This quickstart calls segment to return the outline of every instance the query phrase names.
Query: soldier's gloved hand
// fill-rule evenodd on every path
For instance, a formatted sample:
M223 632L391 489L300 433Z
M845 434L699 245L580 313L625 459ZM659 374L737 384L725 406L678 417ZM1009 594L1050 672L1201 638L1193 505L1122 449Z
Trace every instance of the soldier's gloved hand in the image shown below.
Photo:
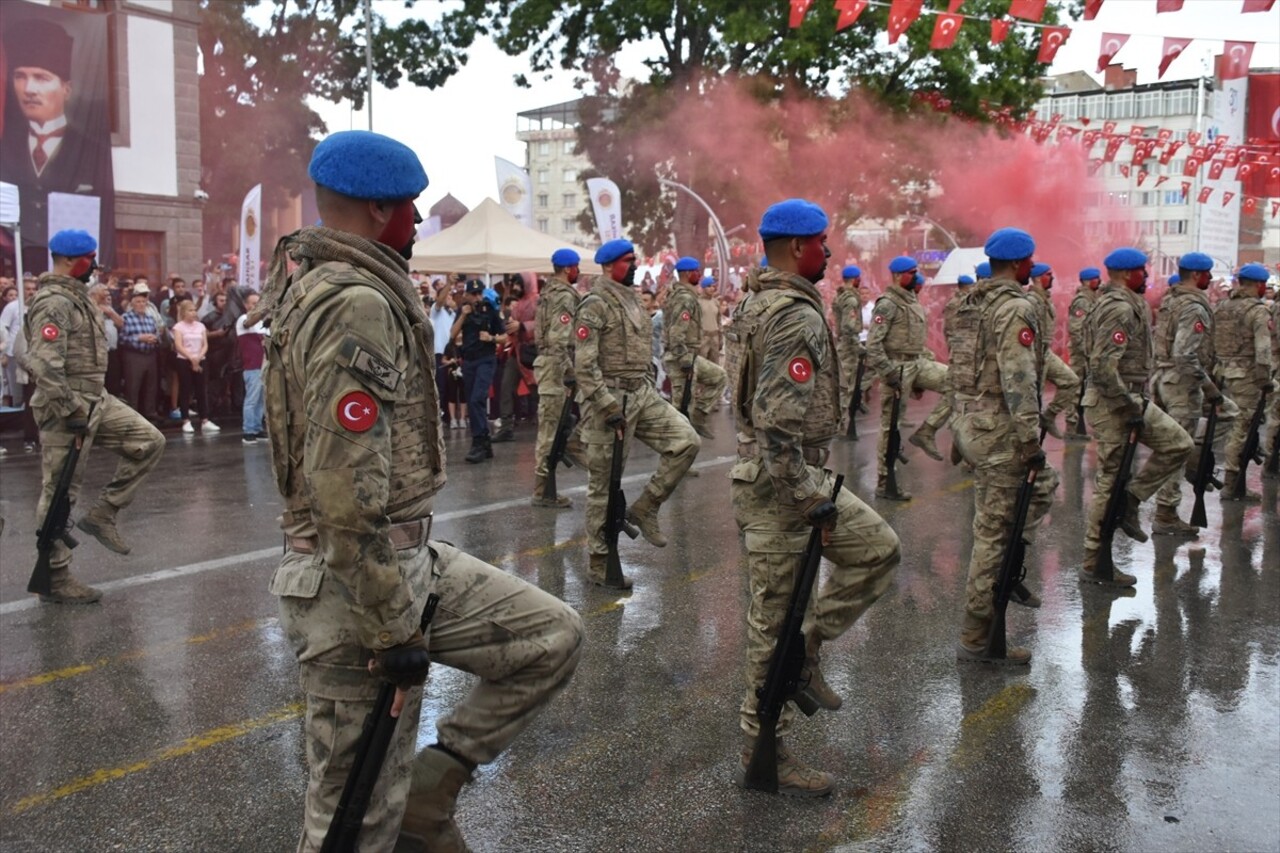
M1265 393L1273 393L1276 389L1276 382L1269 380L1260 385L1260 390Z
M408 640L401 644L376 652L370 670L373 675L395 685L398 689L407 690L425 682L429 668L428 647L421 630L417 630Z
M1207 397L1206 401L1208 405L1215 408L1219 406L1224 402L1225 398L1219 390L1216 394Z
M1030 469L1034 469L1038 470L1043 469L1046 463L1046 457L1038 441L1033 439L1024 442L1020 444L1018 453L1020 463Z
M566 388L571 389L575 388L577 384L576 377L573 373L566 373L563 378L563 383Z
M829 496L820 494L801 504L800 511L808 523L815 527L829 529L834 528L838 514L837 506L831 501Z
M1143 418L1143 414L1141 405L1130 397L1127 396L1125 405L1120 408L1119 413L1124 419L1128 426L1134 426L1136 422L1141 423Z
M901 386L901 380L898 373L894 372L883 378L883 383L889 388L893 390L898 390Z
M64 425L68 432L76 436L83 436L87 434L89 425L87 413L79 411L69 416L64 419Z
M690 361L681 365L681 370L683 374L687 377L691 376L694 370L694 361Z
M1202 391L1207 402L1211 404L1216 405L1222 401L1222 393L1220 389L1212 379L1206 378L1202 383Z
M620 407L615 403L605 409L605 423L608 428L615 430L625 424L625 417Z

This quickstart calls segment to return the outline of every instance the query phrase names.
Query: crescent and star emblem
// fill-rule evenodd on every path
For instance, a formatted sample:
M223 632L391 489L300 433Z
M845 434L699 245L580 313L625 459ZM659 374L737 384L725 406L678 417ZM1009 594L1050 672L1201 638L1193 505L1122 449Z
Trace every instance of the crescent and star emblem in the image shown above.
M378 404L368 393L361 391L352 391L343 396L338 402L337 409L337 419L340 425L348 431L360 433L367 431L376 424L378 417Z
M812 375L812 367L810 362L806 359L801 357L791 359L788 369L789 374L793 380L802 383L808 382Z

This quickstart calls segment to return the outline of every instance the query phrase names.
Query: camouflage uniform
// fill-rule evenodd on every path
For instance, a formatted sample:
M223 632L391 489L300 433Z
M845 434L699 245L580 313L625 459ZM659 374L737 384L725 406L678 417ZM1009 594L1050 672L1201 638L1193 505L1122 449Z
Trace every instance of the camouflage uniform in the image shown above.
M1085 328L1088 316L1096 305L1098 293L1082 283L1069 306L1068 331L1068 351L1071 368L1082 382L1086 379L1087 358L1085 348Z
M1280 295L1271 302L1269 326L1272 346L1271 362L1274 381L1280 384ZM1264 448L1269 452L1280 439L1280 391L1271 393L1266 426L1267 441Z
M1156 372L1153 380L1157 403L1190 435L1194 435L1204 406L1205 395L1217 396L1218 390L1207 372L1214 359L1213 324L1212 310L1206 295L1189 281L1166 291L1158 310L1154 336ZM1175 508L1181 503L1181 480L1173 476L1157 493L1157 506Z
M87 416L92 409L82 454L69 492L73 507L78 496L90 446L96 445L121 457L114 476L103 489L88 517L105 516L113 520L117 511L131 504L146 475L158 464L165 445L164 436L141 415L104 390L108 354L102 314L88 297L87 286L74 278L48 273L40 276L39 288L23 319L27 350L22 362L35 384L31 410L40 430L42 453L42 491L37 507L37 519L42 520L49 507L59 475L76 437L65 427L65 419L76 414ZM68 575L73 553L60 539L54 546L51 558L54 594L67 585L78 586Z
M1251 420L1264 386L1271 379L1271 320L1263 300L1256 296L1256 286L1251 283L1247 286L1236 285L1228 298L1217 305L1214 324L1214 342L1216 354L1226 389L1240 410L1240 415L1232 424L1224 449L1224 469L1229 479L1239 470L1239 458L1246 441Z
M428 540L434 495L445 485L444 453L433 361L432 330L409 283L405 261L385 247L343 232L307 227L282 244L302 264L285 284L282 249L277 249L269 291L284 287L267 344L265 388L273 467L284 505L282 524L288 548L269 585L278 598L282 625L298 659L307 704L305 730L309 774L302 851L319 849L341 794L362 725L380 685L367 666L375 651L402 644L418 629L427 596L434 591L441 599L428 635L432 661L479 676L477 685L437 726L440 743L470 762L483 765L501 753L574 673L583 636L580 617L556 598L447 544ZM414 760L422 688L411 689L361 831L360 849L391 850L399 831L415 765L422 765L431 749Z
M1032 299L1038 315L1037 329L1045 350L1041 388L1043 394L1043 380L1053 384L1056 390L1053 401L1043 408L1046 421L1056 421L1058 413L1066 413L1065 421L1070 427L1077 423L1076 405L1079 398L1081 379L1051 348L1056 328L1056 313L1047 291L1033 282L1026 292Z
M859 287L843 286L838 289L831 308L831 314L840 369L840 385L839 418L846 418L853 395L859 357L865 350L860 338L863 327L862 314L862 296Z
M586 507L586 524L590 554L602 559L609 551L604 533L614 432L605 422L613 406L623 408L626 420L624 455L629 451L632 436L660 454L659 465L636 504L650 507L655 511L671 494L694 461L701 441L689 422L655 390L651 354L652 325L634 289L600 275L577 309L575 365L583 411L582 438L586 446L589 474Z
M931 434L946 423L951 413L945 394L946 388L947 367L935 361L925 347L926 314L914 292L899 286L891 286L877 301L873 310L872 323L866 345L867 368L875 373L883 382L897 375L899 368L903 368L901 392L904 396L912 390L923 389L944 394L922 424L920 431ZM881 426L877 449L877 474L881 481L887 475L885 456L894 397L883 384Z
M663 311L663 327L665 339L664 368L671 382L672 400L677 406L683 399L685 377L684 366L691 364L694 383L689 414L691 421L704 437L710 437L702 425L716 404L720 402L728 381L723 368L699 354L703 333L701 323L701 308L695 287L685 282L677 282L669 293Z
M581 298L565 277L559 275L546 279L546 285L540 290L535 318L536 338L538 345L538 355L533 367L538 390L538 429L535 447L535 477L540 483L547 475L547 458L554 440L566 392L565 379L573 376L573 319ZM579 455L581 442L576 431L571 435L569 452Z
M766 267L753 274L753 291L737 308L731 331L734 353L734 405L739 424L738 460L731 472L731 493L735 519L744 536L751 596L747 616L746 689L740 711L740 728L753 738L758 732L756 688L763 683L811 528L799 507L819 495L830 497L835 479L824 467L837 423L839 372L834 343L822 313L822 300L813 285L801 277ZM839 517L822 554L833 566L823 586L813 594L804 631L822 643L840 637L887 589L900 556L899 538L878 514L845 488L835 501ZM790 729L795 712L788 702L777 727L780 736Z
M1096 551L1100 544L1100 527L1128 434L1125 410L1129 403L1141 405L1153 364L1153 349L1149 307L1142 297L1121 284L1108 282L1099 289L1099 298L1086 323L1086 347L1089 384L1082 403L1097 444L1097 465L1086 533L1086 551ZM1153 451L1129 482L1128 491L1140 501L1149 498L1171 478L1177 478L1194 445L1191 438L1179 424L1155 406L1146 406L1139 442Z
M948 343L951 350L949 381L953 387L956 415L953 427L959 452L974 470L974 497L973 544L970 556L961 642L972 649L984 647L993 615L993 589L1013 525L1017 493L1028 471L1019 457L1019 447L1039 440L1040 384L1049 351L1049 339L1039 329L1043 314L1033 297L1024 293L1016 280L999 276L981 281L948 306ZM1049 511L1058 478L1053 468L1048 464L1038 473L1023 533L1023 542L1032 545L1039 522Z

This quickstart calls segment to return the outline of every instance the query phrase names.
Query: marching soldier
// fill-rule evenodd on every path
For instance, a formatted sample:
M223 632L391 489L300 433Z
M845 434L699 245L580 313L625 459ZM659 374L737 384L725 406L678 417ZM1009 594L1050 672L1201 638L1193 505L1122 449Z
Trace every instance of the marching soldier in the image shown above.
M477 767L498 757L573 675L584 632L578 614L553 596L430 535L434 497L445 484L444 450L433 362L432 327L407 273L417 217L413 201L428 183L423 168L410 148L377 133L351 131L332 134L315 147L309 169L323 226L306 227L279 241L258 313L273 315L265 383L273 467L284 505L282 524L287 549L269 585L278 598L282 625L299 661L301 686L306 695L305 750L310 770L300 851L318 851L333 818L367 717L383 680L395 684L397 724L360 833L359 849L461 851L467 848L454 818L457 796ZM414 756L429 651L432 660L479 677L471 692L437 723L437 741ZM422 624L428 595L439 596L434 621Z
M946 390L947 367L933 360L925 348L926 314L916 295L917 264L913 258L903 256L893 259L889 266L894 282L876 302L866 348L867 366L878 375L884 387L909 392L919 397L925 389L941 393ZM909 441L935 459L942 460L934 440L935 431L951 416L944 395ZM907 500L912 496L901 490L897 496L886 495L885 489L887 470L884 458L892 412L893 394L883 393L881 427L877 453L878 476L876 496Z
M747 615L747 689L739 712L745 738L738 777L741 785L759 732L756 689L763 683L811 529L825 529L823 556L833 565L826 582L812 597L802 690L827 711L839 709L842 700L826 683L820 670L820 646L841 636L887 588L900 556L898 536L874 511L845 488L832 500L834 476L824 467L838 423L839 370L834 341L823 316L823 303L815 283L821 281L829 252L826 247L827 215L816 205L796 198L770 206L758 227L768 258L768 266L752 272L749 294L736 311L732 328L735 410L739 420L738 460L731 472L731 493L735 519L745 538L751 595ZM778 723L778 789L781 794L807 797L828 795L835 785L832 775L804 765L784 744L782 737L791 728L795 710L788 702Z
M1076 404L1078 399L1081 380L1073 370L1065 364L1052 348L1056 330L1056 314L1050 295L1054 279L1052 268L1048 264L1038 263L1033 266L1027 293L1031 296L1040 314L1039 327L1045 349L1045 369L1043 379L1053 384L1056 390L1053 401L1041 411L1041 426L1048 434L1062 440L1064 436L1056 422L1058 413L1065 412L1069 431L1074 433L1077 419Z
M1086 322L1086 345L1089 385L1084 398L1085 415L1096 439L1098 460L1087 526L1084 563L1079 576L1084 581L1131 588L1137 578L1116 570L1112 581L1100 581L1095 574L1101 524L1130 428L1140 427L1139 441L1153 452L1129 482L1120 530L1140 543L1148 540L1137 515L1141 502L1157 492L1170 479L1178 476L1194 445L1186 431L1159 408L1146 405L1146 387L1153 366L1150 309L1141 295L1146 290L1148 257L1138 249L1125 247L1112 251L1104 261L1109 281L1100 289L1098 301Z
M39 287L23 319L27 351L22 361L36 388L30 404L39 429L42 452L42 489L37 508L37 519L45 519L61 471L74 443L83 441L81 458L74 474L69 494L73 507L79 492L90 446L102 447L120 457L114 477L103 489L94 507L78 521L78 527L118 554L129 554L130 548L117 528L117 513L133 501L146 475L158 464L165 444L162 434L141 415L104 389L108 354L102 315L88 296L87 284L96 266L97 242L84 230L57 231L48 244L54 268L39 277ZM72 550L57 539L51 555L51 593L39 597L49 603L89 604L99 601L102 593L71 576Z
M1272 357L1273 382L1280 381L1280 294L1273 290L1270 308L1270 331L1272 346ZM1280 393L1272 392L1267 423L1267 440L1266 447L1270 452L1280 440ZM1275 478L1278 474L1267 467L1265 475L1269 478Z
M1020 285L1030 279L1035 243L1030 234L1017 228L1000 228L989 237L985 246L992 275L963 296L952 315L948 340L952 348L949 380L953 386L957 415L954 429L958 448L975 473L973 540L966 590L966 607L956 651L958 660L1006 665L1025 665L1031 660L1030 650L1010 645L1001 659L987 653L987 641L994 617L994 592L999 568L1013 531L1017 493L1030 468L1039 469L1022 537L1028 545L1034 542L1036 528L1049 509L1057 483L1057 473L1049 466L1039 442L1041 381L1051 343L1038 325L1045 316L1035 297L1022 292ZM1035 608L1041 601L1019 581L1012 593L1011 601Z
M992 269L989 261L983 261L976 265L975 273L978 284L991 279L992 275Z
M1221 495L1224 500L1234 500L1232 492L1240 472L1239 458L1247 439L1252 415L1262 394L1274 391L1275 385L1271 378L1271 319L1262 298L1268 276L1267 268L1260 264L1247 264L1237 272L1237 283L1226 300L1219 303L1215 314L1214 343L1222 378L1241 414L1233 421L1224 449L1224 484ZM1258 501L1261 496L1246 490L1244 501Z
M678 403L683 399L685 383L693 380L692 400L688 412L691 425L700 436L711 440L715 437L707 424L707 419L723 395L727 381L724 368L698 354L702 346L702 309L698 287L701 265L694 257L681 257L676 264L677 281L668 293L663 312L663 327L665 338L664 368L671 381L672 400Z
M835 335L840 368L840 405L838 413L842 421L848 414L848 408L853 397L859 357L865 353L865 347L860 338L863 328L862 312L861 273L859 266L849 265L842 269L842 285L838 290L831 306L832 327Z
M540 289L535 317L535 324L538 353L534 366L539 398L538 405L538 428L535 446L535 482L531 504L538 507L567 508L572 505L571 499L558 494L551 498L544 497L543 492L547 475L547 458L553 444L566 394L573 394L577 386L573 364L573 321L580 299L574 287L579 277L580 256L573 249L563 248L552 255L553 274ZM575 429L565 453L585 467L580 438Z
M1079 272L1080 285L1068 308L1068 351L1070 362L1069 366L1083 384L1087 379L1087 363L1085 343L1085 329L1087 318L1097 300L1097 291L1101 283L1101 271L1094 267L1086 267ZM1087 436L1081 435L1075 430L1067 430L1067 440L1078 441L1087 440Z
M576 323L575 368L583 411L582 437L586 445L589 472L586 513L589 548L589 575L594 583L604 586L608 549L605 531L613 437L617 429L624 428L626 437L638 439L660 455L659 465L638 499L627 509L627 518L652 546L665 547L666 541L658 523L658 511L693 463L701 444L693 427L656 391L651 364L652 325L633 287L636 265L635 249L629 241L620 239L607 242L594 255L604 270L579 306ZM632 579L624 577L624 588L630 588Z

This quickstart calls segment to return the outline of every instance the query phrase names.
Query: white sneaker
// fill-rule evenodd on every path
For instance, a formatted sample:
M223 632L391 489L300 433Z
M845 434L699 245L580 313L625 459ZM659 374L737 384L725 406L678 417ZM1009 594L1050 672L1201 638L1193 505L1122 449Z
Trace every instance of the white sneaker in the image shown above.
M220 427L212 421L207 419L202 422L202 431L206 433L216 433L220 432Z
M182 428L182 432L185 434L192 434L195 432L194 428L189 420L185 420L187 421L183 421Z

